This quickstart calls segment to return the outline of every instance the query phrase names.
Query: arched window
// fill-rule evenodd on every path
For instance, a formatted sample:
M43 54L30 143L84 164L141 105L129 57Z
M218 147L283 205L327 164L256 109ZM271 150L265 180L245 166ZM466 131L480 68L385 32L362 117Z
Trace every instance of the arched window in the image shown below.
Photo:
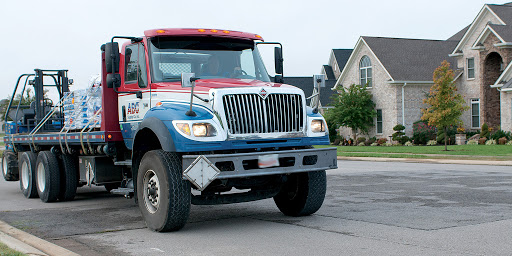
M359 67L360 73L360 84L364 86L365 85L368 87L372 87L372 69L371 62L369 57L365 55L361 59Z

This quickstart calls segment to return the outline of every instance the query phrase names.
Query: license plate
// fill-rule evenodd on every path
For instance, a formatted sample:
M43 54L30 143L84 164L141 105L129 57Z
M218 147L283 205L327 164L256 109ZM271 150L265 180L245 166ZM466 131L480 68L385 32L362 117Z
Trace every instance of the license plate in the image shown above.
M258 164L259 168L267 168L272 167L279 166L279 159L278 154L271 154L267 155L262 155L258 156Z

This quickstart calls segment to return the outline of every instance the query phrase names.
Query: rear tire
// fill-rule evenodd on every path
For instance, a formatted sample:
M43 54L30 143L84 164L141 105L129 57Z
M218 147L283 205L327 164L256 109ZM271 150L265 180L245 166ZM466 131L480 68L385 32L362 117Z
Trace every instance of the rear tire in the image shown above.
M283 186L281 190L274 198L274 200L277 206L282 213L288 216L305 216L310 215L319 210L323 203L326 192L326 175L325 171L318 171L314 172L300 173L290 175L287 182Z
M53 202L57 201L60 190L60 170L58 160L54 154L49 151L41 151L38 155L36 163L36 176L37 190L40 198L44 203Z
M181 158L177 153L166 152L162 150L154 150L146 153L142 158L137 177L137 195L139 207L148 228L157 232L175 231L184 227L189 217L191 201L191 186L189 182L182 179L182 167Z
M22 190L23 194L26 198L35 198L38 196L37 189L35 182L36 178L36 161L37 155L31 151L27 151L22 153L19 161L20 181L20 189Z
M6 181L18 181L19 179L19 175L18 162L16 154L14 152L5 150L3 153L2 162L2 170L3 176Z
M73 200L76 195L77 188L79 183L79 177L78 160L76 156L65 154L61 154L62 159L60 169L60 192L57 198L61 201L69 201Z

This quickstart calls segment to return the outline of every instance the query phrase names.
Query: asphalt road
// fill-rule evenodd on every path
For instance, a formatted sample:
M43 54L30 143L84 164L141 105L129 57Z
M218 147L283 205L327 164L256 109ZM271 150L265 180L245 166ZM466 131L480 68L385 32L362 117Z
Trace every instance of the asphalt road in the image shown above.
M80 188L76 200L72 202L45 204L38 199L25 199L20 192L18 183L0 181L0 219L18 228L83 255L512 255L512 167L493 166L347 161L340 161L338 170L328 171L328 194L322 208L313 216L297 218L282 216L271 199L248 203L214 206L192 206L190 221L183 230L173 233L155 233L145 228L139 211L134 201L106 193L103 188Z

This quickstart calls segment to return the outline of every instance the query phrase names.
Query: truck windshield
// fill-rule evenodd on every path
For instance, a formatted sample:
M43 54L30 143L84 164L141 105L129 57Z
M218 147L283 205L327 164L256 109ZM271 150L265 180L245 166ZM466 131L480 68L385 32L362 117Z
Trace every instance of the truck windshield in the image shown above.
M173 38L157 37L150 40L150 56L152 68L152 76L154 82L176 81L181 79L181 73L195 73L195 76L201 79L229 78L258 80L266 82L270 82L268 74L261 59L260 55L253 41L249 40L228 39L222 38L209 38L201 37L193 38L189 37L185 38Z

